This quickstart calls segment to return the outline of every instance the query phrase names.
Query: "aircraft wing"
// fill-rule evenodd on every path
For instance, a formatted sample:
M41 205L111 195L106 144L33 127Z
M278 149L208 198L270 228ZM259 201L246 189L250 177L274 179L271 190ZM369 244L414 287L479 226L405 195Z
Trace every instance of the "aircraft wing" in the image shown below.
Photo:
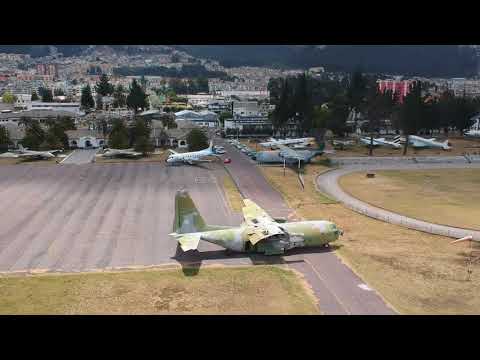
M280 154L281 156L286 158L303 159L303 157L299 155L296 151L284 145L280 145L280 144L276 146L280 149Z
M192 165L200 163L208 163L212 162L212 160L192 159L186 159L183 161L191 165Z
M38 158L42 158L46 157L42 154L38 153L21 153L23 154L18 154L18 157L23 157Z
M255 203L249 199L244 199L244 206L242 209L244 219L246 223L255 225L261 222L275 222L275 220L264 210Z
M244 206L242 209L245 221L248 226L247 236L252 245L253 245L266 238L276 235L283 234L284 232L273 218L264 210L255 203L248 199L244 199Z

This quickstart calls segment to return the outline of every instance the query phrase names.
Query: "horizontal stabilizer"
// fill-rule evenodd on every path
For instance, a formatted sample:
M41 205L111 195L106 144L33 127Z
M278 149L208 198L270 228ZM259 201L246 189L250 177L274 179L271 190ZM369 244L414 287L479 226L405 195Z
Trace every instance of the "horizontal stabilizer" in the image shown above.
M181 248L184 252L197 249L200 239L201 234L199 233L183 234L172 233L168 235L170 235L175 237L180 245Z

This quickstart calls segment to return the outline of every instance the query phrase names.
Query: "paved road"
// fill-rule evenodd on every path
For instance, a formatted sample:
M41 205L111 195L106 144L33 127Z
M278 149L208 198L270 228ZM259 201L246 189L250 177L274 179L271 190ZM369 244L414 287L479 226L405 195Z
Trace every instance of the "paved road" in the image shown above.
M387 305L375 291L371 289L338 258L333 252L323 249L295 249L282 257L280 261L301 272L312 287L319 302L320 309L326 314L396 314L393 310ZM240 152L228 143L221 141L227 151L227 157L232 158L232 163L226 165L240 188L243 195L251 198L271 213L277 216L285 216L290 212L281 195L272 188L248 156Z
M174 192L183 187L187 188L208 224L238 225L242 218L228 209L223 191L217 177L225 173L223 169L212 171L206 168L190 166L168 167L162 164L146 163L138 164L130 163L125 164L51 165L22 165L2 166L0 174L0 193L4 210L0 219L0 271L15 271L39 269L62 271L79 271L100 268L139 265L155 265L176 262L177 242L167 235L172 231L174 213ZM216 245L202 242L199 248L210 256L221 249ZM246 260L225 260L245 263Z
M470 235L480 240L480 232L476 231L431 223L408 217L389 211L374 206L357 199L343 191L338 184L338 179L345 174L356 171L387 170L387 169L404 170L435 169L446 168L450 169L471 168L480 168L480 163L435 163L421 164L389 163L385 162L380 164L360 165L351 165L324 173L317 177L316 181L319 189L329 195L335 198L353 210L363 214L383 221L434 234L446 236L454 238L459 238Z
M98 149L77 149L72 152L65 160L61 162L62 165L75 164L79 165L91 163L94 158L95 158L95 154L97 153Z
M233 226L242 223L242 216L229 210L220 182L226 174L222 164L210 164L203 166L181 166L169 167L159 163L123 163L118 164L54 165L21 165L3 166L0 175L0 194L4 211L0 217L0 271L30 271L37 270L62 271L83 271L95 269L184 263L208 264L221 263L230 265L275 263L286 264L303 273L318 297L321 310L327 314L393 314L376 293L370 289L331 252L324 249L297 249L282 257L240 254L228 257L222 248L206 242L200 242L199 251L184 253L178 248L175 240L168 236L172 229L174 213L174 192L182 187L188 190L207 223ZM284 217L289 211L280 195L270 187L257 168L242 154L226 145L233 162L229 168L244 194L258 202L274 215Z

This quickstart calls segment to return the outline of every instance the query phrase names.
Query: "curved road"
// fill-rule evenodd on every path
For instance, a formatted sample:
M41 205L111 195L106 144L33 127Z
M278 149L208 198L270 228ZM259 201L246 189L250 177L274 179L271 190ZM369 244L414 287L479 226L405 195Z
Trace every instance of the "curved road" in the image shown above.
M357 171L388 170L415 170L438 169L449 169L480 168L480 163L452 163L426 164L385 163L383 164L364 164L350 165L324 173L318 176L316 180L317 186L319 190L335 198L349 208L355 211L376 219L399 225L413 229L438 235L446 236L454 238L459 238L472 235L474 239L480 240L480 231L465 229L449 226L431 223L402 215L376 207L360 200L346 193L338 184L338 179L342 176L349 173Z

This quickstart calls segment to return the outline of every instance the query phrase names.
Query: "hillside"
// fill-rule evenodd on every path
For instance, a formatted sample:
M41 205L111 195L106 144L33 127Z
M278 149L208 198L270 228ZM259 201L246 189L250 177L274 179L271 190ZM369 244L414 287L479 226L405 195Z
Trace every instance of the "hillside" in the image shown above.
M171 52L173 48L184 51L194 57L215 60L225 67L248 66L263 66L287 68L307 68L315 66L323 66L332 71L351 71L358 67L366 72L411 75L419 75L431 77L460 77L476 75L478 70L478 58L473 48L454 45L309 45L179 45L172 46L150 45L57 45L0 45L0 52L19 53L25 53L35 57L49 55L53 48L67 56L72 56L88 54L94 52L106 52L130 55L140 55L144 53L166 53Z
M472 48L449 45L331 45L325 46L259 45L186 45L180 48L196 57L215 59L226 67L237 66L257 66L274 65L289 68L306 68L316 66L324 66L331 70L351 71L360 66L363 71L396 74L433 76L444 77L469 76L477 73L477 56Z

